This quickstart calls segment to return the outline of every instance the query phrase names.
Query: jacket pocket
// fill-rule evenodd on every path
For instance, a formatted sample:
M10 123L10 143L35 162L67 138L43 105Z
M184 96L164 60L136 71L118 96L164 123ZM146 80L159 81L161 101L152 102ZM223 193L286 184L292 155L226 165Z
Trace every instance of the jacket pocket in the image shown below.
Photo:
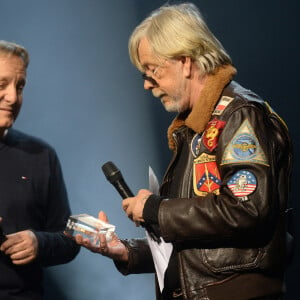
M216 273L217 272L221 272L235 270L243 270L252 269L256 267L261 259L263 254L263 249L259 248L252 249L234 248L219 248L215 249L202 249L203 261L206 266L212 271Z

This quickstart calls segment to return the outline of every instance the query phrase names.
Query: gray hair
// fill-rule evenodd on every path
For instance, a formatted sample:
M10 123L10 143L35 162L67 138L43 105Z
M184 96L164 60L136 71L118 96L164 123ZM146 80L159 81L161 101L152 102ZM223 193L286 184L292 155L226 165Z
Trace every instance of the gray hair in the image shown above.
M27 68L29 64L30 59L29 58L29 54L27 50L22 46L13 42L6 41L4 40L0 40L0 54L4 54L13 55L21 58L24 62L25 68Z
M165 5L152 12L149 16L136 27L130 37L128 46L129 50L129 55L132 62L143 73L143 69L139 61L138 51L139 43L144 36L147 39L154 54L165 59L172 59L184 56L193 58L192 59L204 74L212 73L216 68L223 65L232 64L231 58L226 52L222 45L209 29L204 20L200 12L194 4L190 3L185 3L176 5Z

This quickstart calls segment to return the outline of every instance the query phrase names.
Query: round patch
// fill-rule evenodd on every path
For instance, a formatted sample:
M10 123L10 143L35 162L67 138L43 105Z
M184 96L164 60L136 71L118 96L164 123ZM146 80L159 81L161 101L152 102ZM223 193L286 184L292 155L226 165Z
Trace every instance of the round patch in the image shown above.
M257 186L257 182L256 178L254 174L248 171L244 170L240 170L233 175L228 182L227 185L235 196L244 199L242 200L247 200L247 196L253 193L255 190Z
M236 159L243 160L248 160L253 159L256 155L257 149L257 145L258 143L256 139L253 135L246 133L245 133L238 135L232 142L232 150L233 148L232 154Z
M193 138L191 142L191 150L194 157L198 157L200 155L200 151L201 139L202 135L200 134L196 134Z

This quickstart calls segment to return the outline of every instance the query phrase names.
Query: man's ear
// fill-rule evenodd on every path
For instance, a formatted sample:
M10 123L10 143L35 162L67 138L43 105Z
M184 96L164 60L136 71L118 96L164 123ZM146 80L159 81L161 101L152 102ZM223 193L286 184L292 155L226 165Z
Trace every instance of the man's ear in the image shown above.
M192 61L191 57L182 56L180 59L180 60L183 65L183 73L186 78L190 77L191 75L192 65Z

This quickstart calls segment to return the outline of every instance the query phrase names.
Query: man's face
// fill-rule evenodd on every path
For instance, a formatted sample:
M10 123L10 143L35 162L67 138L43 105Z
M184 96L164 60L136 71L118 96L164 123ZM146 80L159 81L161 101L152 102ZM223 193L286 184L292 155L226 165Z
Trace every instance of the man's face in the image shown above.
M146 79L144 79L144 88L147 90L151 90L153 96L159 98L167 111L172 112L180 112L190 108L189 88L187 79L184 70L184 63L181 59L175 60L166 60L159 58L152 53L148 40L146 38L142 38L139 45L138 51L139 61L145 71Z
M18 114L21 107L23 95L23 89L25 85L26 79L26 69L23 60L19 57L2 53L0 53L0 136L2 136L4 131L8 128L12 126Z

